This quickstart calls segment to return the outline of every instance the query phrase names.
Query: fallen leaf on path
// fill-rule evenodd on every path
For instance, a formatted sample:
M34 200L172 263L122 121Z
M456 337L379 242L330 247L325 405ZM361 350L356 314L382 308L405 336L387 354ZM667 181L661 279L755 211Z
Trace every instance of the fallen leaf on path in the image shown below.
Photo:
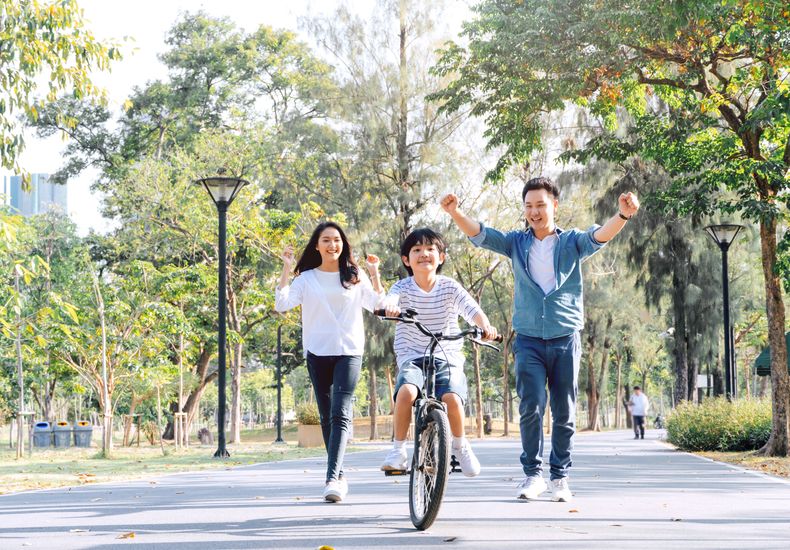
M256 496L255 499L257 500L261 500L267 498L264 496Z
M184 491L177 491L176 493L177 495L180 494L184 494Z
M679 522L683 520L680 518L671 518L671 521L675 522Z
M74 529L70 529L69 532L72 533L78 533L89 532L89 530L87 529L76 528Z
M330 546L324 545L321 546L317 549L320 550L334 550L334 548Z
M456 537L450 537L442 540L444 541L442 542L452 542L456 540L458 538Z
M126 539L135 538L135 532L128 532L126 533L125 533L115 538L119 539Z
M609 526L614 527L622 527L622 524L612 524Z
M577 509L571 509L570 508L569 513L577 513L580 511Z

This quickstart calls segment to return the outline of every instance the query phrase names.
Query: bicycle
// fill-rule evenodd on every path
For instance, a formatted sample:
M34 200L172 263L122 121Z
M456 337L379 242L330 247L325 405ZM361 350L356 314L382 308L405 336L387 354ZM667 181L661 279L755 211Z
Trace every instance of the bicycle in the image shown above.
M451 455L451 432L445 404L435 396L435 350L441 341L456 340L467 337L475 343L499 351L498 347L480 340L483 335L482 330L476 327L470 328L453 335L445 335L440 332L432 332L414 318L418 314L413 310L407 309L396 317L388 317L383 309L378 309L373 313L385 320L410 323L432 340L423 363L423 386L421 394L414 404L414 448L410 470L409 499L411 521L417 529L424 530L430 527L436 519L441 503L450 471L461 471L456 468L458 464ZM407 472L387 472L386 475L404 474ZM501 334L496 340L502 342Z

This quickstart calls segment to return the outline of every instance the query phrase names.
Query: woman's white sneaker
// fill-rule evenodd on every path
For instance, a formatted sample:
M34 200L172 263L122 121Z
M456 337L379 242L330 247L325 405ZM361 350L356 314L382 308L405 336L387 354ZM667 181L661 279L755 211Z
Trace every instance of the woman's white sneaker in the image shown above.
M561 502L570 502L572 499L572 494L569 488L567 477L559 478L551 480L551 487L553 495L552 497L554 501Z
M333 480L327 481L323 493L324 499L328 502L339 502L347 495L348 489L347 483L343 480Z
M547 484L541 475L534 475L532 476L528 476L519 484L518 489L517 498L520 499L534 500L548 489Z

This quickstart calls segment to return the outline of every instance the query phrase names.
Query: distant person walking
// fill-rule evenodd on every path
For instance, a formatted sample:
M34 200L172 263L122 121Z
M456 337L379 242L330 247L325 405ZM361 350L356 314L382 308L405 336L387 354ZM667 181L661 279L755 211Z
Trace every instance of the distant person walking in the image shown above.
M635 435L634 439L644 439L645 431L645 420L649 406L649 402L647 397L642 391L640 386L634 386L633 388L634 392L628 403L629 408L631 411L633 422L633 427Z

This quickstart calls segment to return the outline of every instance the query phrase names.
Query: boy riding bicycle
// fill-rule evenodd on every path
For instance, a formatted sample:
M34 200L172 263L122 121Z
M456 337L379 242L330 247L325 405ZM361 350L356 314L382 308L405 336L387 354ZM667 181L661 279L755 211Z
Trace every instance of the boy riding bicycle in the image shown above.
M497 332L477 303L459 283L451 278L438 275L444 262L446 246L442 237L430 229L425 228L412 231L401 245L401 259L410 276L393 285L383 303L388 318L399 315L401 310L413 309L422 323L431 331L452 334L459 332L458 315L482 329L486 340L497 338ZM407 466L406 438L411 420L412 408L423 386L423 361L431 340L412 325L399 323L396 328L394 347L399 371L394 394L394 443L381 466L381 470L405 470ZM459 462L464 476L473 477L480 473L480 465L464 435L464 404L467 397L467 384L463 369L464 357L462 351L463 340L442 342L436 353L436 395L446 406L452 439L452 450Z

